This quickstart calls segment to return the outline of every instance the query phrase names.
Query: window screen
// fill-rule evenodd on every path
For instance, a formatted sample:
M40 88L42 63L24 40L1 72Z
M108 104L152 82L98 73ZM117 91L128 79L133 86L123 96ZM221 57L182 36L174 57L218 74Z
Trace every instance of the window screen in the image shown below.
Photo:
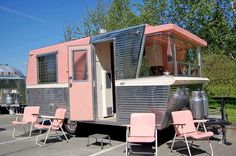
M39 83L46 83L57 82L57 65L56 58L57 54L55 52L54 54L44 55L46 56L41 56L37 57L38 59L38 79Z
M87 57L86 50L77 50L73 52L73 79L76 80L87 80L88 76L87 69Z

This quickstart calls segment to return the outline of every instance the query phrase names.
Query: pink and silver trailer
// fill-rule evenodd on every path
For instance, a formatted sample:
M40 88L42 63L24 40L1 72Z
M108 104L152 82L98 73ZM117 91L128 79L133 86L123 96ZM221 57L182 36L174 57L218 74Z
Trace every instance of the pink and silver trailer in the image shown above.
M71 126L79 121L117 125L121 125L129 123L130 114L134 112L155 112L159 129L167 128L171 124L170 112L174 110L178 110L189 106L189 99L188 92L193 90L202 89L203 85L209 81L207 78L202 77L202 61L200 48L208 45L205 41L193 34L173 24L168 24L159 26L141 25L137 26L70 41L30 51L28 65L26 80L27 88L27 97L28 105L39 105L42 114L54 114L55 109L60 106L68 107L67 121L66 126L69 132L73 132L76 126Z

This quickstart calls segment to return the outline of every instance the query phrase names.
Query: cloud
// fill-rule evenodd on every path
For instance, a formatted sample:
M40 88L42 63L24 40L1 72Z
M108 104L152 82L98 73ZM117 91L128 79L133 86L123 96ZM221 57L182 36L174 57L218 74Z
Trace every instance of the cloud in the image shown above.
M58 28L62 28L60 26L52 23L40 18L29 15L21 12L14 9L9 8L2 5L0 5L0 10L10 13L23 17L30 19L34 21L42 23L47 24L58 27Z

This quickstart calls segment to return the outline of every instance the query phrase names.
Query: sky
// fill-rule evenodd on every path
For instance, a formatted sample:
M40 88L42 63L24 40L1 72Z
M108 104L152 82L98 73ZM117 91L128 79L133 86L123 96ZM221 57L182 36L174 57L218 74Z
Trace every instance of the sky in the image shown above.
M87 9L91 9L95 8L96 4L96 0L0 0L0 64L7 64L11 66L15 67L20 70L25 74L27 68L28 54L30 50L39 48L58 43L63 40L63 28L68 24L73 24L75 23L79 25L82 17L86 15Z

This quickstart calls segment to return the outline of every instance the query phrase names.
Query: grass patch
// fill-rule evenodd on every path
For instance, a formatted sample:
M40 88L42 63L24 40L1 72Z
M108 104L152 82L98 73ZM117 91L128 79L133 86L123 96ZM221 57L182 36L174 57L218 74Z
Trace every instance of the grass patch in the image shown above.
M230 105L226 106L226 107L225 111L226 109L226 113L228 116L228 121L234 123L236 123L236 105L232 106L233 105Z
M234 102L227 103L227 102L226 100L225 109L227 115L228 121L232 123L236 123L236 103ZM221 114L220 109L221 109L220 107L220 103L216 101L213 100L209 100L209 114L212 115L210 114L215 114L219 115Z

